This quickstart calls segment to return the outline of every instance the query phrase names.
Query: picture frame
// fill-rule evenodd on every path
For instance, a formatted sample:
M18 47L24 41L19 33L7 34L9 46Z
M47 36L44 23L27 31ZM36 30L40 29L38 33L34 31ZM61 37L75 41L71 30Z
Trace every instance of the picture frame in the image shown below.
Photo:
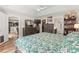
M54 17L51 16L47 17L46 22L46 23L51 24L53 24L53 18Z
M25 21L25 25L33 25L33 20L28 19L26 20Z

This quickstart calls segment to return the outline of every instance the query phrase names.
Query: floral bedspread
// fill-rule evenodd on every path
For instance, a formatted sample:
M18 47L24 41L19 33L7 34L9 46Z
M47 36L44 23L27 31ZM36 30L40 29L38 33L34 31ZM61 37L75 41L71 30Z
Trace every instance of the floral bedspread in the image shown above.
M61 52L72 53L79 53L79 32L73 32L69 34L64 38L63 45L64 51Z
M16 40L16 46L19 48L21 48L25 50L25 53L58 53L62 52L60 51L63 45L63 40L64 36L59 34L46 33L44 32L42 33L40 33L36 34L23 37Z

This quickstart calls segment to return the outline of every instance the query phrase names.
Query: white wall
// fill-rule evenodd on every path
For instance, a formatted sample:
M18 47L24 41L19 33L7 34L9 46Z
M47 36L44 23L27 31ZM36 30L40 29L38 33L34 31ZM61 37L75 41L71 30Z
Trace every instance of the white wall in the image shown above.
M63 34L64 30L64 20L63 16L56 16L58 17L53 17L53 22L54 20L53 24L54 22L54 27L57 28L57 33L59 33Z
M1 12L0 13L0 31L4 36L4 42L8 41L8 20L7 15Z

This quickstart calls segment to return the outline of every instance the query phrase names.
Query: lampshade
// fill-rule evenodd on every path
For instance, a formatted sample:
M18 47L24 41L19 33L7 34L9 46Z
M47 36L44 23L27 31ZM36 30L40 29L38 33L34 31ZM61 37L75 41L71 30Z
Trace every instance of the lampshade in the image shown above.
M75 10L70 10L70 11L67 11L65 18L68 18L68 17L74 19L74 17L76 17L77 16L77 14ZM67 15L69 16L67 17ZM75 16L73 17L73 16Z
M68 19L68 15L67 13L64 17L64 19Z
M74 27L75 28L79 28L79 24L75 24Z

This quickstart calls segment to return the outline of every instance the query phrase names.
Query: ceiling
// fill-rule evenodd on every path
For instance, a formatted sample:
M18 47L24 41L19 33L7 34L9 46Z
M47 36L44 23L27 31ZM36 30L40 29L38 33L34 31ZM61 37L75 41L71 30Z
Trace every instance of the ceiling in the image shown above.
M55 7L51 5L0 5L0 11L5 12L3 13L11 14L9 13L13 14L11 13L16 14L22 14L30 16L34 16L32 17L37 16L38 13L52 7Z
M45 15L49 14L47 15L56 13L58 14L58 12L60 12L59 14L61 14L61 12L66 13L68 10L75 10L79 12L79 5L61 5L63 6L59 5L0 5L0 11L1 11L7 14L13 14L17 15L15 14L22 15L33 17L37 17Z

